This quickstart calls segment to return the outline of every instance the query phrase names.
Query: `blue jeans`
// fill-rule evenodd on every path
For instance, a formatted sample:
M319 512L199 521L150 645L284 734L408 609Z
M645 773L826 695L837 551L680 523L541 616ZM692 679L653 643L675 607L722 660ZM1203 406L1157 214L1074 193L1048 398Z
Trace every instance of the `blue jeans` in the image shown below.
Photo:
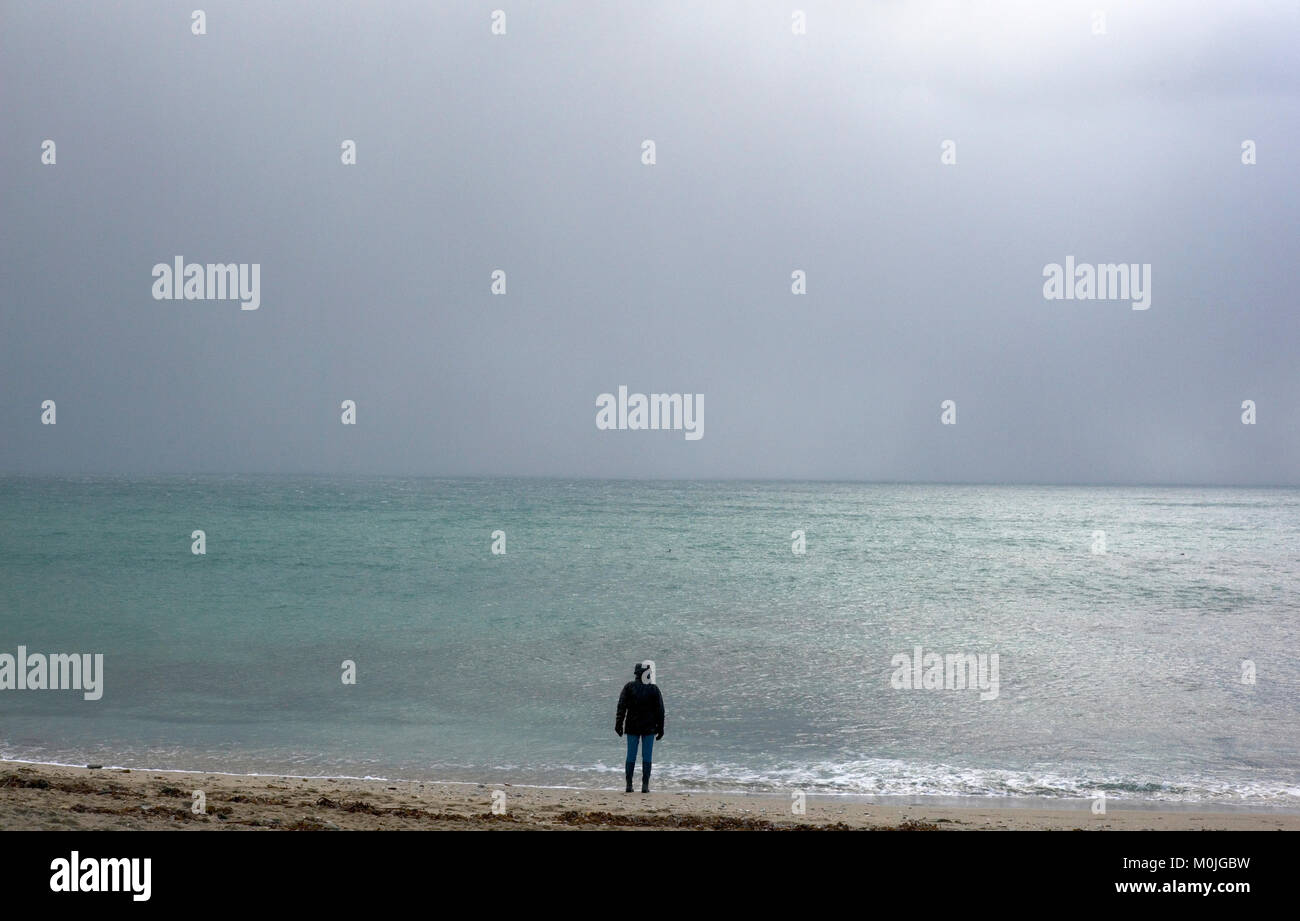
M627 748L626 764L635 763L638 749L638 742L642 747L643 762L652 763L652 751L655 738L653 734L639 736L630 733L626 734Z

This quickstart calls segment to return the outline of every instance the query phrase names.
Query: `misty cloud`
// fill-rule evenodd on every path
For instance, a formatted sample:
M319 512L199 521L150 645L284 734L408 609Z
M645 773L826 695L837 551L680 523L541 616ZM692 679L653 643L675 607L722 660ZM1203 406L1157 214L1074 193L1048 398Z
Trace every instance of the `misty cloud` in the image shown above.
M1296 5L1109 4L1104 35L1093 34L1093 4L806 4L808 34L792 35L789 7L775 4L526 4L510 10L507 35L492 35L488 7L417 4L247 4L207 8L207 35L191 35L188 9L63 3L6 3L0 46L0 272L0 472L354 472L1066 482L1300 483L1300 314L1296 313L1300 127ZM594 423L596 397L624 384L633 393L703 394L709 409L707 437L687 441L680 431L601 430ZM1150 265L1154 296L1145 311L1120 300L1043 298L1043 267L1069 257L1089 265ZM258 310L221 300L154 299L152 268L178 258L203 264L261 266ZM57 401L58 425L40 425L42 400ZM340 425L341 401L356 401L356 425ZM1242 401L1256 401L1257 425L1241 424ZM57 164L41 164L43 140L57 142ZM956 425L940 423L943 400L957 404ZM508 273L507 294L492 294L493 271ZM1244 139L1258 147L1255 165L1240 162ZM793 271L806 272L806 294L791 293ZM355 166L341 162L344 140L355 141ZM955 163L940 163L942 141L954 141ZM655 141L655 165L642 165L644 140Z

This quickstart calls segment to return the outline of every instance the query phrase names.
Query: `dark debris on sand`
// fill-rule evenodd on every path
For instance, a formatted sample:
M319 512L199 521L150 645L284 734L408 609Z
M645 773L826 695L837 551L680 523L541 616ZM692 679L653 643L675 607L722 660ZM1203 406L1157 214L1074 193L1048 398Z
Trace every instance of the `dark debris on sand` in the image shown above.
M938 825L908 820L896 826L875 826L865 829L859 829L842 822L823 824L797 823L777 823L770 820L726 816L617 814L599 811L566 811L556 817L557 821L574 826L609 826L639 828L664 828L690 830L735 831L841 831L866 830L938 831Z

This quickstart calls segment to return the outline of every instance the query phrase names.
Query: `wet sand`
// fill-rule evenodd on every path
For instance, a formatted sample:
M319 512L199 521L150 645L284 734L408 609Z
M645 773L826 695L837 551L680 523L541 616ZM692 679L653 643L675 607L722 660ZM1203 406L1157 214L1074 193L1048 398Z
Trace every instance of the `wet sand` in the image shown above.
M621 791L559 789L466 783L432 783L73 768L0 761L0 830L165 830L465 830L674 830L1029 830L1300 830L1300 813L1170 810L1108 806L1106 816L1095 815L1082 803L1077 809L1024 806L881 805L839 797L807 796L805 815L793 815L790 796L663 792L625 794ZM194 812L194 790L203 792L203 812Z

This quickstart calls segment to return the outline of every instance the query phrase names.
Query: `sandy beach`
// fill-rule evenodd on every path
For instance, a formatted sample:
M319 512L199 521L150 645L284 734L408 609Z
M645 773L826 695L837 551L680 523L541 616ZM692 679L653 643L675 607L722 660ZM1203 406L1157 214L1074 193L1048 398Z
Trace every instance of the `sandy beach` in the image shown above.
M1110 806L1104 816L1093 815L1086 807L880 805L838 797L807 797L805 815L792 815L789 796L671 792L643 794L608 790L556 789L500 785L235 775L66 767L0 761L0 830L207 830L683 830L1300 830L1300 814L1167 810ZM203 791L204 812L194 812L194 791Z

